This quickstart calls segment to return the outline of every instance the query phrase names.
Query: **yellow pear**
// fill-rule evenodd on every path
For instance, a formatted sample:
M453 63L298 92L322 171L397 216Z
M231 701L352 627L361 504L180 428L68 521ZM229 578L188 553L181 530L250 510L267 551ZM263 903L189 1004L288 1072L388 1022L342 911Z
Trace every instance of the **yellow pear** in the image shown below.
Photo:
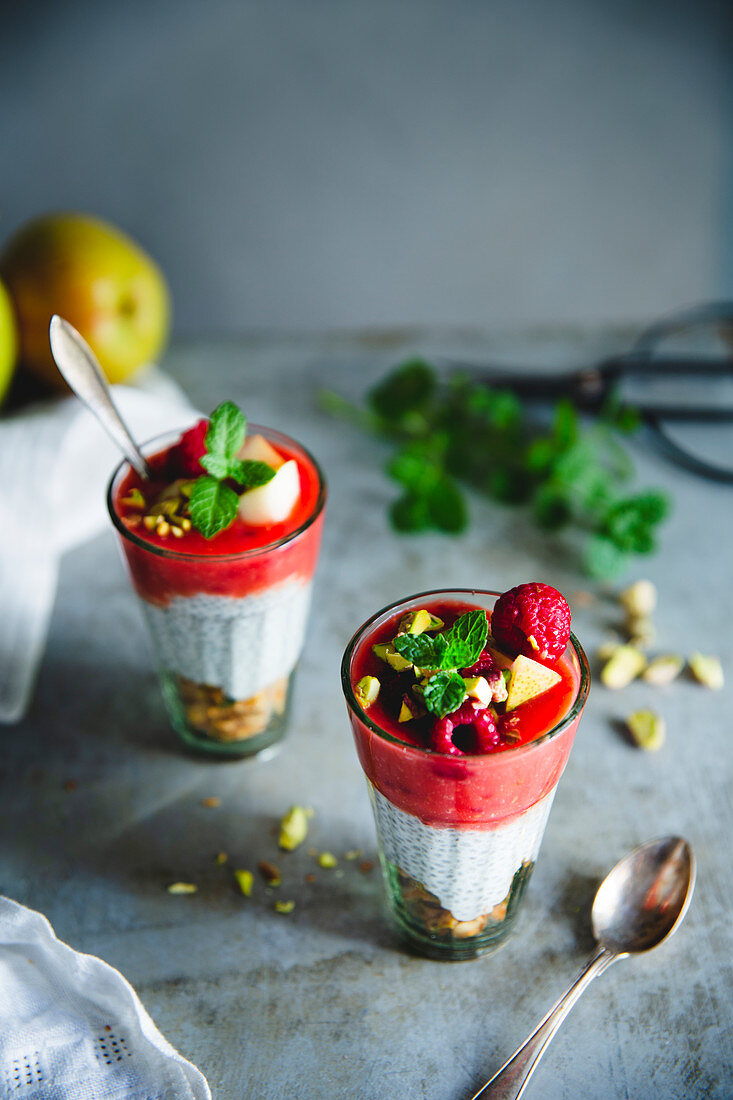
M64 389L64 383L51 357L48 332L50 318L55 312L69 321L90 344L110 382L124 381L142 365L156 359L168 339L170 309L168 289L163 274L151 258L126 234L100 219L82 213L59 213L42 216L21 227L0 252L0 273L13 300L18 324L20 362L45 380Z
M520 654L511 665L509 682L507 688L506 712L512 711L522 704L550 689L561 680L561 676L544 665Z
M9 387L15 367L17 355L17 330L15 316L12 304L4 285L0 282L0 401L1 403Z

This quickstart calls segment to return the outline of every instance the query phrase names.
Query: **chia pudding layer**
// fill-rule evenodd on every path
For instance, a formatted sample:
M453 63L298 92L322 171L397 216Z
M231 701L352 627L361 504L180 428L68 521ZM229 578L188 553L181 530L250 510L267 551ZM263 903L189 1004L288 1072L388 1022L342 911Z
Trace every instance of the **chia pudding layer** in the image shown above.
M443 910L460 922L473 921L501 905L509 895L514 878L522 868L533 865L537 857L554 796L554 790L523 813L492 828L457 828L432 826L393 805L370 784L373 809L383 857L434 896Z
M282 677L288 677L295 667L302 649L312 588L311 582L302 578L295 578L248 596L233 597L201 593L193 596L176 596L163 606L141 599L141 604L161 663L165 670L195 683L218 687L230 699L249 699Z

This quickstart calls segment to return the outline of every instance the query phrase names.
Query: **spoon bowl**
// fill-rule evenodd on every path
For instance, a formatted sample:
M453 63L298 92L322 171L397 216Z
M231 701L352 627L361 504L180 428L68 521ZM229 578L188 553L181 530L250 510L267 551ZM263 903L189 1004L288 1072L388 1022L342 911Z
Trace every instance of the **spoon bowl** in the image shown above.
M684 917L692 896L696 872L694 856L688 842L678 837L665 837L642 844L618 862L602 882L595 897L591 914L593 932L600 945L618 955L636 954L655 948L674 931Z

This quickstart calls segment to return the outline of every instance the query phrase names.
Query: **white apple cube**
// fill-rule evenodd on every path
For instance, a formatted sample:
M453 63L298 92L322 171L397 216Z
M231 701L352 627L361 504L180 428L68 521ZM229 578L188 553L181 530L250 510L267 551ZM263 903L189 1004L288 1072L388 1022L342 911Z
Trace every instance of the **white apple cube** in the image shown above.
M239 515L243 522L251 526L266 526L286 521L300 497L300 479L297 461L289 460L280 465L272 479L264 485L245 491L240 497L238 509Z
M255 434L247 437L237 454L238 459L263 462L277 469L285 464L285 460L273 446L260 434Z

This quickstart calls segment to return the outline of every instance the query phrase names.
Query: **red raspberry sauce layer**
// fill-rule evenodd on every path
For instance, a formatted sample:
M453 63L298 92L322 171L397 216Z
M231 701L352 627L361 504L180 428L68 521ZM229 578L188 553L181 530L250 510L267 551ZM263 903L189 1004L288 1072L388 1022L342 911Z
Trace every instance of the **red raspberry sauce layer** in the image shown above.
M531 807L555 787L566 764L580 715L552 738L534 744L559 723L571 709L580 688L580 670L577 656L571 646L558 660L542 662L562 676L560 684L515 710L519 740L486 754L455 757L427 751L425 731L416 723L397 723L390 697L378 699L367 711L370 720L401 743L386 740L350 712L358 754L366 775L378 790L396 806L433 826L497 826ZM400 612L361 643L352 660L351 678L354 685L363 675L374 675L385 683L387 666L370 651L374 643L392 640L404 610ZM473 605L435 602L421 605L449 625L461 614L474 609Z
M286 447L278 436L277 443L271 441L284 460L296 459L300 478L300 499L286 522L260 527L247 526L238 518L225 530L209 539L193 529L178 541L148 531L143 525L135 526L122 543L134 586L141 597L152 603L163 604L178 596L192 596L200 593L236 597L248 595L295 578L310 579L315 569L320 544L325 496L321 494L322 483L317 468L306 453L293 442ZM140 515L140 511L121 502L136 487L151 503L173 479L165 472L170 447L148 458L153 471L161 477L146 483L130 468L115 487L114 506L122 525L131 517ZM310 524L293 537L287 538L310 520Z

